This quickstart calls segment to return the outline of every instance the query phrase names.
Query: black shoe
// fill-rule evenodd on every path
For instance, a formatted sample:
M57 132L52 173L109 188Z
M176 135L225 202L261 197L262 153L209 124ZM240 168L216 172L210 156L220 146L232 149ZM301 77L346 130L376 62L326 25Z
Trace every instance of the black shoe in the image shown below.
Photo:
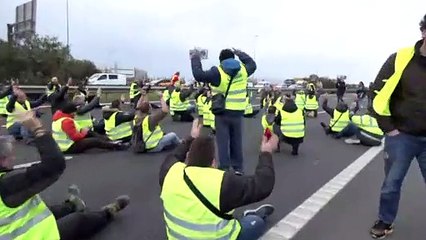
M241 171L234 171L235 173L235 175L242 176L243 176L244 173Z
M371 237L375 239L383 239L388 235L390 235L393 231L393 224L387 224L380 220L378 220L378 222L377 220L372 228L371 227L370 233Z
M130 147L130 143L117 143L114 149L114 150L118 151L122 151L126 150Z
M298 155L298 152L297 151L293 151L292 150L291 155L296 156Z
M117 197L114 202L102 207L102 210L107 212L109 215L113 217L119 212L128 206L130 202L130 197L126 195L122 195L122 196Z
M253 215L259 216L260 217L265 220L268 217L274 212L274 207L270 204L266 204L262 205L256 209L248 210L244 211L244 216Z

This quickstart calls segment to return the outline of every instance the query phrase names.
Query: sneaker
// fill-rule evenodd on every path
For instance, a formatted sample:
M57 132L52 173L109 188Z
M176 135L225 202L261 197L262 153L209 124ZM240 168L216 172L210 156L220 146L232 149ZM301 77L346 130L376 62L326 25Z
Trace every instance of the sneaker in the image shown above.
M378 222L377 220L372 228L371 227L370 233L371 237L375 239L384 239L385 237L393 232L393 224L387 224L380 220L378 220Z
M68 197L67 201L73 204L74 208L76 212L82 212L86 209L86 205L84 201L81 199L80 194L80 190L77 185L74 184L68 187Z
M346 139L343 141L347 144L360 144L360 140L355 138L347 138L349 139Z
M262 205L256 209L246 210L243 215L246 216L251 215L255 215L260 217L265 220L268 217L274 212L274 207L270 204L266 204Z
M121 151L127 150L130 146L130 143L119 143L115 146L114 150Z
M109 216L114 216L119 212L125 208L127 207L130 202L130 197L126 195L122 195L118 197L117 197L114 202L102 207L102 210L105 211L111 215Z
M235 175L242 176L243 176L243 172L241 171L234 171L235 173Z

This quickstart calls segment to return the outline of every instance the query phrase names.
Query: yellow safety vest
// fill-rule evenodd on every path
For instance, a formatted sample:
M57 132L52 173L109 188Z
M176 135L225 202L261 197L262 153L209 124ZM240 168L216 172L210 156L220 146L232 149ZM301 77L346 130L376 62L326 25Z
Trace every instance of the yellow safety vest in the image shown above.
M4 96L6 97L0 99L0 114L7 114L6 106L9 100L8 96Z
M303 110L305 106L306 100L306 95L305 93L301 94L303 93L296 93L295 101L295 105L296 104L298 108Z
M106 134L110 140L114 140L113 141L122 139L128 137L132 136L132 126L131 122L126 122L122 123L117 126L116 125L116 120L115 122L116 115L120 112L115 112L110 116L109 120L105 119L105 128Z
M405 69L413 57L415 52L415 47L411 47L407 48L404 48L398 51L396 55L395 63L394 68L395 70L393 75L388 79L381 80L386 83L384 85L379 91L375 91L376 95L373 100L372 106L374 110L378 115L383 116L391 116L389 105L391 97L400 80Z
M384 135L383 131L379 128L377 121L374 117L372 117L369 115L356 115L351 118L351 121L360 128L367 132L378 135Z
M206 96L200 95L199 97L198 95L196 102L198 111L198 115L202 116L203 114L204 104L206 100Z
M312 110L310 111L317 110L318 110L319 106L319 104L317 100L316 96L314 96L311 98L308 96L306 96L306 100L305 107L306 110Z
M264 132L267 128L268 129L272 132L273 132L274 121L272 124L269 124L266 119L266 115L265 115L261 117L263 118L262 119L261 121L263 129Z
M26 110L17 100L15 103L15 107L13 111L14 112L8 112L6 109L7 115L8 113L7 119L6 128L8 128L12 126L16 121L16 116L14 115L15 113L26 112L30 110L31 110L31 106L29 101L27 99L24 104L25 104L26 108Z
M62 122L67 119L74 121L74 124L78 132L82 129L81 128L75 120L71 118L67 117L64 117L59 119L52 122L52 136L62 152L66 151L73 145L74 141L63 131L62 126Z
M282 132L284 136L292 138L300 138L305 136L305 128L304 115L302 110L301 109L297 109L296 111L292 113L283 110L279 111L281 112L281 125L280 127Z
M250 98L248 97L246 97L246 106L244 114L246 115L247 114L252 114L253 112L253 106L250 101Z
M163 92L163 100L166 101L170 99L170 94L168 89L165 89Z
M161 197L164 208L164 215L168 239L229 239L233 240L237 239L241 229L241 227L237 219L227 220L218 217L209 210L204 205L193 193L184 181L183 176L184 168L187 175L200 192L218 209L220 209L220 196L222 181L223 181L224 171L212 168L196 167L186 167L185 163L177 162L170 169L165 178L161 193Z
M237 75L233 78L232 83L229 89L228 95L226 99L225 105L225 109L230 110L241 111L245 111L246 105L247 86L248 76L247 70L243 64L240 64L241 68ZM225 95L228 85L231 79L229 75L225 73L221 66L218 67L221 78L220 85L217 87L210 85L212 90L212 94L215 95L220 93Z
M174 112L177 111L186 111L190 106L189 100L187 98L183 103L180 98L180 92L174 91L173 91L172 95L171 93L170 106L171 114L174 115Z
M134 87L138 85L136 82L132 82L130 86L129 92L129 96L131 100L132 99L141 94L139 89L138 88L134 89Z
M330 126L332 131L335 132L340 132L349 124L350 120L349 110L343 113L340 112L335 109L333 114L333 118L330 119L330 121L329 126Z
M148 121L149 116L146 116L142 122L143 140L145 144L145 148L148 150L155 148L158 144L161 139L162 139L164 134L160 126L158 124L156 127L153 133L150 131L149 126L149 119Z
M46 92L47 96L49 96L54 93L57 89L57 86L55 85L54 84L52 88L50 91L48 87L46 87ZM60 84L59 87L61 87Z
M39 239L59 240L60 238L58 229L55 217L38 194L37 194L18 207L12 208L6 206L0 197L0 239L28 240ZM0 173L1 177L6 173Z
M203 110L203 126L207 126L213 128L211 129L215 129L215 116L212 112L211 109L212 103L211 99L210 99L205 102Z
M92 129L93 127L93 122L92 117L90 112L84 113L86 114L80 115L76 114L74 119L77 124L82 128L87 128Z

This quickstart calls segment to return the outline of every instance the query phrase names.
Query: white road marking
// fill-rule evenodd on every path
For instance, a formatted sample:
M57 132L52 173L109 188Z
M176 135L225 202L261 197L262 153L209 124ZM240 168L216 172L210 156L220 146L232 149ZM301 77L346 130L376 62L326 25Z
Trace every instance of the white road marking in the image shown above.
M40 161L36 161L32 162L23 164L16 165L12 168L15 169L20 169L29 167L34 164L40 163ZM65 160L69 160L73 158L72 156L65 156Z
M323 208L363 169L382 151L383 146L378 146L376 147L372 147L327 183L295 209L282 219L265 234L261 239L266 240L290 240Z

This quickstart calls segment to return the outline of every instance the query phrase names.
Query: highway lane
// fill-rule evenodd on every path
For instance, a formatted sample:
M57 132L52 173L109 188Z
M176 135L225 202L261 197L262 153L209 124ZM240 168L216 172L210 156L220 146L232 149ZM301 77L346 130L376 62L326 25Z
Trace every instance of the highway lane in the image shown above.
M101 152L97 151L76 156L67 162L67 168L62 178L43 193L44 199L49 203L59 202L64 199L68 185L74 183L80 186L84 198L92 209L97 209L119 194L129 194L132 199L131 205L104 231L93 239L165 239L161 202L159 198L160 190L158 183L158 170L161 163L167 153L135 155L129 152ZM301 147L299 156L295 157L291 156L289 146L283 145L281 153L274 154L274 161L276 172L276 184L273 193L263 203L273 203L276 207L276 213L270 218L269 227L285 216L313 193L361 155L367 148L359 146L352 146L344 144L341 140L336 140L326 136L319 125L320 121L328 122L328 117L321 113L317 119L308 119L307 134L305 142ZM252 173L256 165L262 131L260 124L260 115L254 119L246 119L244 126L244 147L246 170L247 174ZM168 118L164 125L165 131L175 131L181 136L188 135L191 123L173 123ZM19 163L34 161L35 149L18 143L17 146ZM258 203L248 207L255 207L262 203ZM49 116L44 116L46 124ZM236 212L241 214L242 209Z

